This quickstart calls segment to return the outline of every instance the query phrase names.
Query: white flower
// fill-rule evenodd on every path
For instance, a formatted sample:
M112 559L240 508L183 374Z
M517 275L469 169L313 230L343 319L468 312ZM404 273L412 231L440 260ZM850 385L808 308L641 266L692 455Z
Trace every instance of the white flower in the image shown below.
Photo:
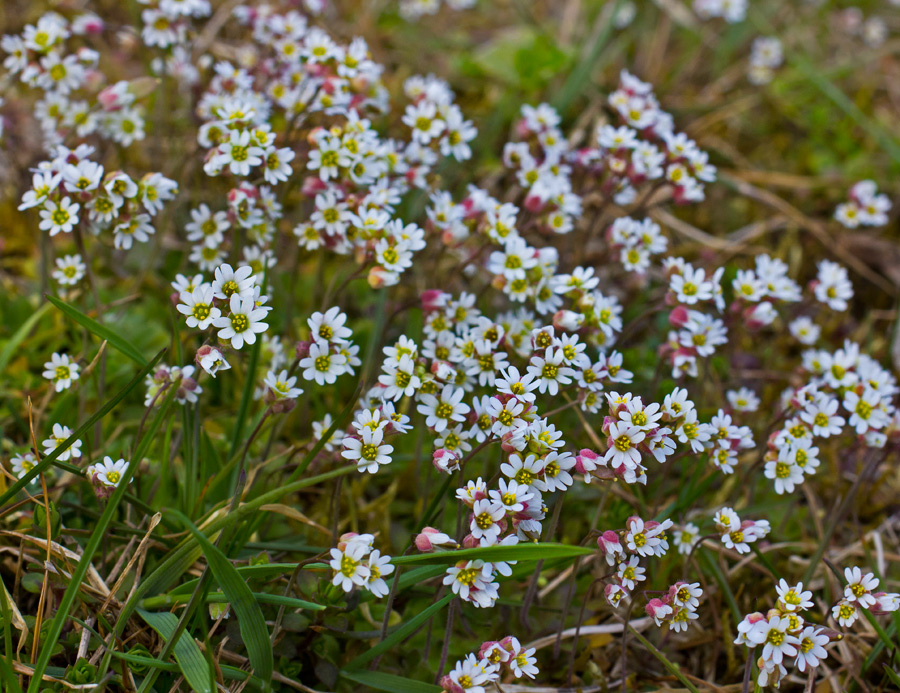
M213 294L215 298L229 300L236 294L243 298L253 296L256 281L252 269L249 265L240 266L235 270L228 264L223 264L215 269L215 275L212 282Z
M462 402L465 392L462 388L458 388L448 384L442 390L439 397L427 394L421 395L421 403L417 406L417 410L426 416L426 425L434 429L435 433L441 433L447 428L450 421L461 423L465 421L465 415L471 407Z
M76 362L71 361L67 354L53 353L49 362L44 363L43 377L51 380L54 384L56 393L70 388L73 382L79 379L79 367Z
M288 377L288 370L283 370L276 375L275 371L269 371L266 376L264 383L274 395L276 399L295 399L300 396L304 391L300 388L294 387L297 381L297 376Z
M218 349L210 347L208 351L201 355L199 360L199 364L202 369L210 375L215 378L217 372L221 370L229 370L231 367L225 359L221 352Z
M218 338L226 341L230 340L233 349L240 349L246 344L255 344L257 334L265 332L268 327L267 323L263 322L268 312L268 308L257 308L253 298L242 298L236 293L231 295L230 302L230 315L216 318L213 322L213 326L219 329Z
M394 566L390 563L391 557L386 555L382 556L378 550L373 550L364 565L369 569L369 574L364 583L364 587L371 592L378 598L384 597L390 592L384 577L394 572Z
M72 435L72 430L65 426L57 423L53 425L51 437L46 439L42 442L44 448L43 455L49 455L66 440ZM82 442L76 439L69 447L58 456L57 460L64 461L81 457L81 449Z
M559 390L559 385L566 385L571 383L571 378L575 376L575 372L572 368L562 365L564 356L561 350L548 347L543 357L536 355L532 357L527 369L528 374L537 380L538 384L537 390L542 393L546 392L555 396Z
M795 662L799 671L805 672L807 667L814 668L823 660L827 657L827 652L824 647L830 642L830 638L824 634L822 628L815 626L806 626L799 636L800 643L797 647L798 651Z
M64 197L58 202L47 200L44 204L44 208L39 212L42 220L39 224L39 229L49 231L50 237L62 232L67 233L71 232L78 221L79 204L72 202L69 197Z
M875 604L876 600L871 591L877 588L879 581L872 572L863 574L860 568L855 566L851 568L845 568L844 575L848 583L844 591L844 599L849 602L856 602L861 608L868 608Z
M509 666L514 676L520 678L524 675L534 679L539 672L538 668L536 665L535 648L531 648L527 649L523 648L517 639L514 636L510 641L511 656L509 662Z
M53 278L63 286L71 286L76 284L84 277L86 270L86 266L78 253L73 255L66 255L55 260L56 267L52 272Z
M758 622L748 634L748 638L755 644L764 644L762 658L777 664L781 664L785 655L792 656L797 654L797 646L800 642L799 638L789 633L790 621L787 617L783 618L777 616L773 616L766 620Z
M856 602L841 599L832 609L832 616L843 627L850 627L859 617L859 610Z
M370 577L370 568L362 562L369 551L368 544L361 542L347 542L343 552L336 547L329 550L332 558L328 563L335 573L332 582L334 586L339 586L346 592L350 592L354 586L364 586Z
M102 485L113 488L117 487L126 473L129 463L122 459L114 461L108 456L105 456L103 462L91 466L86 470L89 477L96 478Z
M480 540L483 545L489 545L500 536L501 528L498 523L505 517L506 511L503 504L489 499L480 499L475 501L473 508L473 516L469 526L473 537Z
M804 591L802 582L792 586L784 579L780 579L775 589L779 596L779 601L785 611L792 611L805 610L810 608L814 605L811 600L812 592L808 590Z
M313 340L322 340L326 342L338 344L346 343L353 335L352 331L345 325L347 317L338 307L332 307L324 313L315 312L307 321Z
M205 284L195 288L192 292L183 291L179 297L180 302L176 307L177 311L186 316L186 322L189 327L204 330L217 319L221 316L221 310L214 305L214 291L211 285Z
M315 341L310 347L308 356L300 360L299 366L304 369L302 376L307 380L314 380L318 385L333 384L338 376L345 372L347 363L347 357L340 353L331 353L331 346L325 341Z
M646 434L636 427L620 421L616 421L610 424L608 436L608 448L603 459L612 468L623 466L630 469L635 469L640 463L642 457L636 446L643 441Z
M16 477L20 479L34 468L37 464L37 460L34 454L30 452L14 455L11 459L12 472ZM31 481L32 484L36 484L40 478L36 475Z
M380 465L387 465L392 461L390 455L393 451L393 446L383 443L384 431L380 429L363 428L357 437L346 436L343 440L343 447L345 448L341 454L344 458L356 462L360 472L376 473Z

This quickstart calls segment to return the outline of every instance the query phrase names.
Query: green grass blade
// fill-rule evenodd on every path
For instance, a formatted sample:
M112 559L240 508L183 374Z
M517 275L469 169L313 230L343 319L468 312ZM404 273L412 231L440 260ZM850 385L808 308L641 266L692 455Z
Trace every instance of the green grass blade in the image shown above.
M581 93L586 93L585 84L590 78L592 70L596 69L603 48L606 44L614 27L613 19L619 11L622 0L615 0L611 10L604 8L607 20L597 36L590 50L575 67L562 87L551 103L560 113L564 113L575 98Z
M535 543L506 546L493 546L397 557L392 559L392 563L396 565L421 564L453 564L463 560L506 561L518 560L523 561L533 561L557 558L563 558L590 555L595 554L597 550L591 547L573 546L553 543Z
M0 373L4 372L9 362L21 343L22 343L36 323L49 310L50 304L44 304L33 313L32 313L6 343L0 353Z
M137 348L111 329L94 320L75 308L55 297L50 295L46 295L47 300L70 318L101 339L107 341L110 345L141 366L145 366L147 361Z
M387 637L376 645L357 657L347 664L345 668L349 670L360 668L376 657L389 650L400 642L439 611L443 609L455 596L452 592L420 612L406 623L401 626Z
M218 583L236 613L242 637L246 646L250 663L256 675L268 684L271 682L274 668L274 656L264 616L248 585L225 555L183 514L173 510L173 513L191 533L199 544L206 558L213 576Z
M243 438L243 431L250 404L253 400L253 392L256 384L255 382L256 372L262 340L258 338L251 348L244 387L234 428L230 449L229 458L234 457Z
M199 693L212 693L215 689L215 682L212 672L197 643L188 633L183 632L178 639L173 650L174 656L183 675L193 690ZM167 643L175 630L178 620L174 614L167 612L152 612L139 609L138 613Z
M24 475L0 496L0 507L12 498L34 478L48 469L69 446L92 428L95 423L102 418L120 403L144 378L154 367L165 352L164 348L145 366L135 375L130 382L112 398L108 401L84 423L67 439L51 453L42 457L40 463Z
M177 393L177 388L171 388L136 449L120 482L111 496L84 549L63 596L58 605L56 614L47 631L46 642L53 643L58 640L73 604L90 566L94 554L105 537L108 528L116 511L141 460L151 444ZM52 655L52 647L44 647L40 651L28 689L28 693L37 693L40 687L42 678Z
M22 689L19 685L18 680L14 672L6 658L0 658L0 680L3 684L3 690L9 693L22 693Z
M443 689L439 686L385 673L355 670L353 671L342 671L341 676L349 680L375 690L387 691L391 693L439 693Z
M699 693L698 689L682 674L679 666L671 661L658 649L641 634L631 626L629 624L628 629L665 667L671 673L692 693Z

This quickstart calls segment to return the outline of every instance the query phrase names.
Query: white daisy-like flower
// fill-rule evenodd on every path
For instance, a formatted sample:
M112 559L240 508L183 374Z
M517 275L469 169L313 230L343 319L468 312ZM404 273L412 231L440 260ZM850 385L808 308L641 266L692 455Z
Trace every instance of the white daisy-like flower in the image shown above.
M183 291L179 297L180 302L176 307L177 311L185 316L188 327L204 330L208 327L217 319L221 317L221 310L214 305L214 288L210 285L206 284L198 286L191 292Z
M377 473L379 466L388 465L392 460L390 456L393 451L393 446L383 443L384 432L382 428L373 429L364 427L360 432L358 437L347 436L343 440L344 451L340 454L346 459L356 462L360 472Z
M51 437L42 441L44 455L49 455L66 440L71 436L73 432L69 427L57 423L53 425ZM72 444L59 455L58 460L63 461L81 457L81 449L82 442L76 439Z
M50 360L44 364L43 377L54 383L55 391L60 392L70 388L73 382L79 379L79 366L65 354L53 353Z
M213 326L219 330L218 339L225 341L230 341L233 349L240 349L246 344L254 344L258 334L265 332L269 325L263 321L268 313L270 308L256 306L256 303L252 297L244 298L236 293L231 295L230 304L230 315L217 317L212 322Z
M347 361L347 357L340 353L332 353L330 345L323 341L315 341L310 347L308 356L300 360L299 366L304 369L302 375L305 380L315 381L318 385L333 384L338 376L345 372Z
M113 488L117 487L124 477L129 464L126 460L122 459L114 461L109 456L105 456L103 462L92 465L87 469L88 476L95 479L104 486Z

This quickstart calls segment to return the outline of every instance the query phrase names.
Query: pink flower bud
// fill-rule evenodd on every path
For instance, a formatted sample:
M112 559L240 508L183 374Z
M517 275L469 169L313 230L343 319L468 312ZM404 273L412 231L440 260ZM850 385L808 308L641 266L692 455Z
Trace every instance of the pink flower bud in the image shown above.
M573 311L565 310L561 310L553 315L552 323L555 328L561 331L572 332L576 331L582 327L584 323L584 315Z
M313 342L302 340L297 343L295 348L296 358L299 359L307 358L309 355L310 348Z
M417 549L422 552L432 552L436 546L456 546L457 544L450 536L432 527L425 527L415 538L414 542Z
M422 293L420 298L423 311L429 312L441 309L445 307L450 294L437 289L429 289Z
M602 456L589 449L582 449L576 456L576 463L575 468L578 473L583 474L587 474L595 470L597 466L602 464Z
M438 471L448 473L459 469L459 463L460 459L458 454L450 450L440 448L433 453L433 464Z
M676 328L681 328L688 322L688 310L686 307L679 305L674 308L670 313L668 319L671 325Z
M608 555L623 554L624 550L619 537L617 533L610 530L605 530L597 539L598 548Z

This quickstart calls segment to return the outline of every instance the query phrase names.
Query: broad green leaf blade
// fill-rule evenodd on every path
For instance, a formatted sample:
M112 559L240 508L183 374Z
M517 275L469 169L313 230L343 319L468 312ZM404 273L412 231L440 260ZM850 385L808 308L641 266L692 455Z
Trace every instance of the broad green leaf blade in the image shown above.
M33 313L32 313L6 343L0 353L0 373L4 372L6 367L20 345L40 318L49 310L49 304L44 304Z
M100 338L107 341L113 347L131 359L140 366L145 366L147 361L137 348L114 331L94 320L70 305L51 295L45 295L48 301L73 320L81 325Z
M106 533L119 504L127 491L128 486L142 459L151 444L177 393L177 388L170 388L158 411L137 447L118 485L108 501L101 516L97 521L92 533L72 574L71 579L57 607L57 611L47 630L46 642L56 642L59 638L72 606L91 565L91 561L100 544L106 537ZM42 678L53 652L51 647L44 647L40 651L28 689L28 693L37 693L41 685ZM153 368L153 362L146 369ZM163 351L156 358L160 357Z
M212 573L236 613L242 637L246 646L250 663L256 675L268 684L271 682L274 669L274 656L265 620L260 607L246 582L225 555L183 514L173 510L174 515L188 528L199 544L206 558Z
M96 421L101 419L121 402L144 378L153 368L165 352L163 348L154 359L138 372L130 382L74 431L72 435L48 455L42 456L40 463L24 475L0 496L0 506L4 505L34 478L54 464L58 456L69 448L71 444L92 428Z
M465 560L504 561L533 561L590 555L596 553L596 549L591 547L574 546L552 543L535 543L506 546L492 546L415 555L394 557L391 562L396 565L419 564L453 564Z
M398 644L422 624L447 605L456 595L450 593L437 602L426 608L400 627L379 643L351 661L346 665L346 669L350 670L359 668L376 657Z
M180 670L191 687L199 693L212 693L215 689L215 683L212 672L197 643L187 632L183 632L174 646L173 653ZM174 614L167 612L152 612L138 609L138 613L156 632L168 642L175 630L178 620Z
M393 693L441 693L441 687L433 684L416 681L411 679L379 672L363 671L341 671L341 676L351 681L373 689Z

